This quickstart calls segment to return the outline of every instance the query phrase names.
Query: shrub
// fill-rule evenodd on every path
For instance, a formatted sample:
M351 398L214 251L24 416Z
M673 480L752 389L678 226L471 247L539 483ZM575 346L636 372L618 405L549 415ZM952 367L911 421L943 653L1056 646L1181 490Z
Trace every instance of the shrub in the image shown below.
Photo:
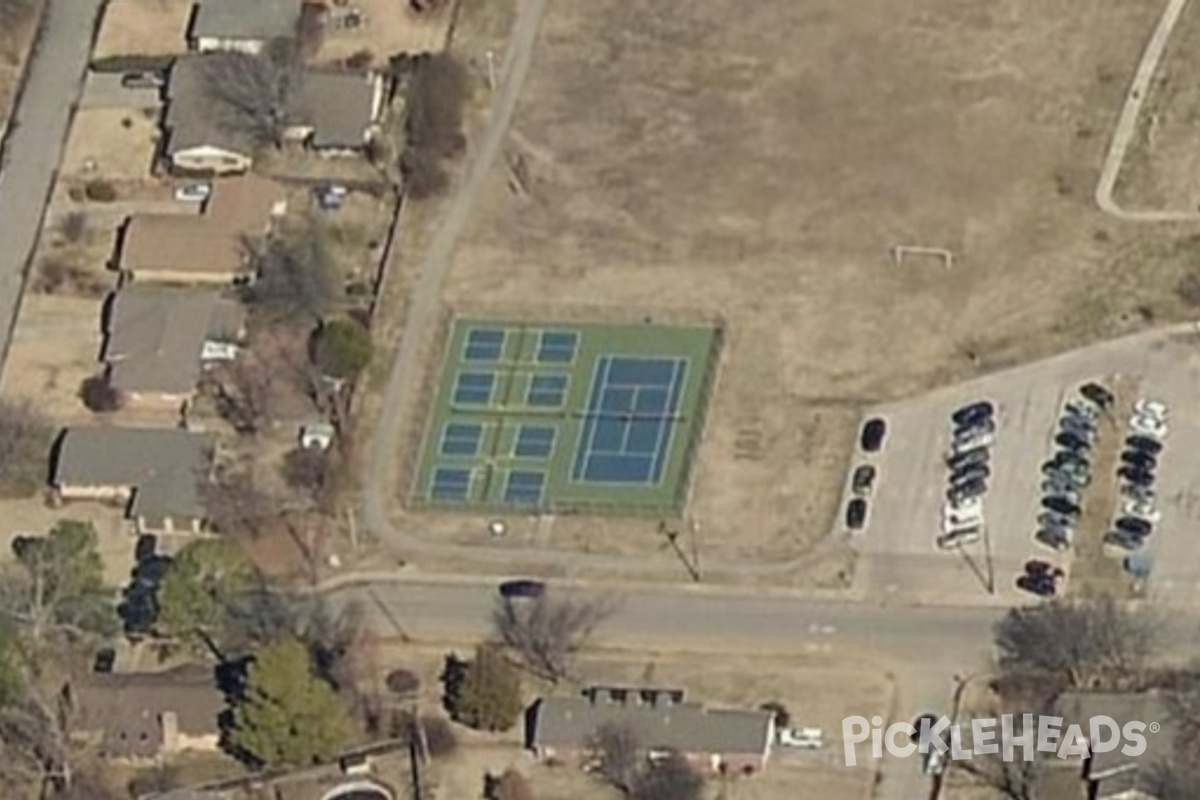
M423 200L442 194L449 184L449 176L442 164L440 158L430 151L415 147L408 147L402 156L400 165L406 194L414 200Z
M98 178L90 181L85 185L84 192L86 199L95 202L112 202L118 199L118 194L114 186L108 181L102 178Z
M70 244L75 244L81 241L86 231L87 214L80 211L73 211L66 214L59 222L58 231L63 240Z
M370 50L364 49L354 53L345 60L346 67L353 70L364 70L370 67L374 60L374 55Z
M95 413L109 413L120 409L123 404L123 398L120 392L108 382L107 378L102 373L85 378L80 385L78 395L86 407Z
M362 326L348 318L333 320L323 324L317 333L313 356L314 362L322 374L332 378L349 379L359 374L369 363L373 354L373 345L369 332Z
M441 717L427 716L420 718L419 722L423 732L429 757L436 758L452 754L458 748L458 740L449 722Z

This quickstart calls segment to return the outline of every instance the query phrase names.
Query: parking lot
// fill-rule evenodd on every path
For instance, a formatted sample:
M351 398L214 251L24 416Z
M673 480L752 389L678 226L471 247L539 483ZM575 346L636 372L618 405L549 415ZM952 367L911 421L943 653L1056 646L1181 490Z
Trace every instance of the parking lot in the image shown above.
M887 420L887 434L880 452L865 455L858 447L851 467L870 462L877 470L864 527L852 535L862 554L858 575L859 587L875 598L923 602L1011 602L1032 597L1015 589L1015 578L1029 558L1044 559L1067 568L1069 594L1072 551L1057 553L1033 541L1042 495L1040 465L1054 453L1053 439L1063 402L1090 379L1134 387L1135 395L1162 399L1170 408L1170 427L1159 462L1156 487L1161 518L1143 551L1151 565L1148 592L1182 604L1200 603L1200 575L1194 574L1200 555L1200 474L1190 468L1186 456L1200 448L1200 332L1190 327L1118 340L942 390L914 399L869 410L864 419L879 416ZM984 538L960 549L940 550L933 544L941 529L948 474L944 458L951 441L951 411L982 398L995 404L997 429L991 455L991 473L983 500ZM1125 436L1129 413L1127 401L1102 423L1113 436ZM1092 491L1109 493L1098 501L1110 508L1116 504L1115 479L1097 476ZM838 533L845 531L845 515L838 515ZM852 494L848 477L844 509Z

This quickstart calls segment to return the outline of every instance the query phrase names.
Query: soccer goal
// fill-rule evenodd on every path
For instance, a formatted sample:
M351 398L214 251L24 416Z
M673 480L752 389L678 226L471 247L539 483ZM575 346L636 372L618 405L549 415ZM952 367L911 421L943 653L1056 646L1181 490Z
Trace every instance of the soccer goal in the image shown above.
M891 248L892 259L898 265L902 265L907 257L935 258L941 261L947 269L952 269L954 257L951 250L944 248L908 245L896 245Z

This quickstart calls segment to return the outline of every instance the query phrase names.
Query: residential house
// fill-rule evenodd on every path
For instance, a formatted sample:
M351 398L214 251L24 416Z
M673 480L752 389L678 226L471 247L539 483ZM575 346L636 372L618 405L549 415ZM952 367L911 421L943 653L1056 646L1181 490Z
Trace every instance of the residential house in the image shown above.
M253 267L248 256L248 246L272 230L277 219L287 212L286 193L279 184L253 175L214 180L211 194L201 214L141 214L130 217L119 239L116 266L127 279L162 283L227 285L246 282L253 278Z
M215 446L215 436L176 429L105 427L66 428L60 436L51 455L52 486L61 500L106 500L126 503L126 516L133 521L138 534L202 533L206 517L200 486L210 477Z
M175 409L183 407L192 399L203 365L235 359L238 344L245 335L245 314L236 302L221 299L216 291L181 289L153 285L132 284L113 294L107 306L103 328L105 336L101 359L107 366L107 382L121 393L130 404Z
M376 134L385 99L384 78L375 72L305 70L284 111L288 126L281 132L283 141L305 146L322 155L359 155ZM165 153L174 169L179 171L225 174L246 172L252 164L259 144L252 135L229 119L228 113L217 107L206 85L205 64L210 55L179 58L172 68L167 92L168 104L164 122L166 137Z
M680 753L697 768L730 773L754 773L765 768L775 736L774 715L766 711L714 709L697 703L684 702L682 691L616 687L594 687L577 696L545 697L535 702L526 713L526 743L539 759L579 762L586 756L591 739L600 727L610 724L628 726L650 753L671 751Z
M237 51L258 54L271 39L295 37L301 14L302 0L202 0L195 6L189 33L189 44L192 49L202 52L221 51Z
M99 745L102 757L115 760L142 762L187 752L217 752L220 741L219 716L226 707L225 697L218 687L213 668L200 665L186 665L169 671L157 673L97 673L67 687L67 695L79 718L76 729L81 737Z
M1077 780L1083 784L1086 800L1156 800L1151 779L1153 771L1161 767L1172 754L1174 743L1174 726L1171 709L1160 692L1120 693L1069 692L1059 696L1056 713L1063 718L1063 731L1072 725L1078 725L1085 736L1089 734L1089 720L1098 717L1109 717L1123 728L1127 722L1159 723L1160 729L1156 732L1143 731L1146 742L1146 752L1136 756L1125 755L1120 746L1106 752L1094 752L1082 761L1081 772L1076 772Z

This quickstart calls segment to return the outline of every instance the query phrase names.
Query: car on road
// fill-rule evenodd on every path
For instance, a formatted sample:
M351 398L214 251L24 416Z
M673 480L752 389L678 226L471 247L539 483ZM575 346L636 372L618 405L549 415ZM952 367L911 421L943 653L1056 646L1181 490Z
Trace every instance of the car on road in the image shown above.
M1118 469L1118 476L1125 481L1130 484L1141 487L1149 487L1153 485L1154 481L1154 475L1152 471L1126 464Z
M1079 387L1079 394L1083 397L1103 410L1111 408L1115 402L1115 397L1109 389L1102 385L1096 382L1089 382Z
M1131 551L1139 549L1144 546L1145 538L1128 532L1114 530L1107 533L1102 540L1104 544L1115 546L1127 551Z
M951 415L951 420L955 426L966 426L982 420L989 419L994 416L995 410L994 405L989 401L983 400L966 405L955 410Z
M1079 505L1067 497L1055 495L1043 497L1041 505L1046 509L1073 518L1078 518L1081 512Z
M162 73L153 71L139 71L137 72L129 72L122 75L120 82L122 87L128 89L157 89L166 86L166 79Z
M963 500L981 497L987 492L987 483L982 479L976 479L967 483L950 487L947 491L946 496L947 500L953 503L961 502Z
M869 495L873 487L877 472L875 467L868 464L857 466L852 475L851 484L852 491L855 495L864 496Z
M982 526L968 528L952 531L939 535L936 540L936 544L939 549L946 550L962 547L979 541L981 537Z
M860 436L860 446L866 452L877 452L882 448L887 432L887 422L882 418L877 417L869 420L864 424Z
M201 203L207 200L211 194L212 189L211 184L203 182L196 182L183 185L177 188L174 193L175 200L179 202Z
M1143 537L1150 535L1153 529L1153 524L1147 520L1139 517L1129 516L1122 516L1115 521L1114 528L1120 531Z
M946 460L947 467L952 470L956 470L965 467L980 464L987 464L990 460L990 449L987 447L979 447L965 451L961 453L949 456Z
M853 498L847 505L845 513L845 526L851 530L859 530L863 528L865 524L868 510L868 504L866 500L862 498Z
M543 582L530 579L514 579L500 584L499 592L502 597L508 599L537 599L544 595L546 587Z

